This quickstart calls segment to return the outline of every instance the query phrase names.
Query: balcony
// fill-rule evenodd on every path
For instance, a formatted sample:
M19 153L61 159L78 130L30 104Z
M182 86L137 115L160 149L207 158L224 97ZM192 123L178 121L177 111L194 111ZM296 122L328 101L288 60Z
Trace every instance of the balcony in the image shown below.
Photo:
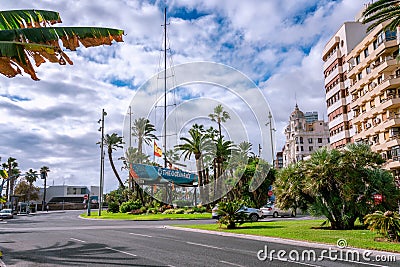
M391 136L387 142L386 141L387 147L392 147L398 145L400 145L400 134L395 135Z

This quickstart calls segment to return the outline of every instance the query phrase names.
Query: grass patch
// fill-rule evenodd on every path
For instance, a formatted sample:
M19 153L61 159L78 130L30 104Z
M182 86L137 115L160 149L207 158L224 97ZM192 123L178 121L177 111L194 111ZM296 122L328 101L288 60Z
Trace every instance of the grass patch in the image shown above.
M173 220L180 219L184 220L197 219L211 219L211 213L178 214L142 214L136 215L125 213L111 213L106 211L102 211L102 214L99 218L97 211L91 213L91 217L84 213L79 216L86 218L97 219L101 219L124 220Z
M246 223L240 226L236 229L227 229L223 225L221 229L218 224L186 225L178 225L176 226L181 227L218 231L263 236L276 237L297 240L321 243L336 245L338 239L345 239L349 247L397 252L400 252L400 243L384 242L375 240L378 235L366 229L348 230L331 230L319 227L324 220L294 220L292 221L280 221L268 222Z

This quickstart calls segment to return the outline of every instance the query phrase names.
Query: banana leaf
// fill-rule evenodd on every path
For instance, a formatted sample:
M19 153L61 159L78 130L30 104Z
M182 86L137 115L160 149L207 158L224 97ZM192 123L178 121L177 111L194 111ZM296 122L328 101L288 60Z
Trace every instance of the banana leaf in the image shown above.
M50 24L61 23L61 19L58 12L43 10L9 10L7 11L0 11L0 30L16 29L20 28L39 27L43 26L46 24Z
M38 68L41 64L47 61L64 65L67 63L73 64L69 57L65 54L60 46L59 40L65 49L73 51L82 44L85 47L90 47L104 45L111 45L113 41L118 42L123 42L122 37L124 31L119 29L92 27L49 27L49 25L61 22L59 14L53 11L39 10L12 10L8 11L0 11L0 73L10 78L22 73L21 69L30 75L33 80L39 80L32 65L32 59Z

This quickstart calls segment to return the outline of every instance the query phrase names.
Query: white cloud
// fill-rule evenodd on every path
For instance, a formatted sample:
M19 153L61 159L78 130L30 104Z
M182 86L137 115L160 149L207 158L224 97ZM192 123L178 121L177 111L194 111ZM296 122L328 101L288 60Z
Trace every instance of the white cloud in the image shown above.
M76 0L62 1L33 1L23 0L2 2L2 10L31 8L59 11L63 22L60 26L98 26L120 28L125 31L124 42L108 46L92 48L80 48L75 52L67 52L74 62L73 66L45 63L36 70L41 81L32 81L28 75L11 79L0 77L0 124L2 135L0 142L2 161L11 156L17 158L22 171L46 165L50 167L49 180L55 183L98 185L100 152L96 143L100 137L97 121L100 117L102 108L106 109L106 133L116 132L121 135L124 117L136 89L158 71L162 38L163 11L162 4L158 2L118 0L105 2ZM326 114L323 85L321 51L326 42L344 21L352 20L365 2L360 0L326 1L309 0L259 1L207 1L194 0L190 1L167 1L169 14L182 14L176 17L169 17L169 34L174 64L203 60L227 64L247 75L260 86L274 113L278 149L283 143L283 129L295 104L295 92L300 108L304 111L318 111ZM106 167L106 191L116 188L118 184L107 162ZM222 100L229 106L235 99L215 90L207 96L211 99ZM188 109L186 117L210 114L209 107L199 105L198 110ZM184 8L189 12L195 10L202 16L186 19L182 15ZM153 104L143 98L142 107L138 107L138 112ZM122 155L122 151L114 151L118 171L122 164L116 159Z

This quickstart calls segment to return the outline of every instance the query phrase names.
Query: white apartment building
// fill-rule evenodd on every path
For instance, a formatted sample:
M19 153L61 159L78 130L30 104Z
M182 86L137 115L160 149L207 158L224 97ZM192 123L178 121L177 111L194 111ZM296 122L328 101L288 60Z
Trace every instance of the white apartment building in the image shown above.
M328 110L330 137L330 143L332 147L341 147L350 142L362 142L371 145L372 150L381 154L387 161L383 168L391 170L397 179L400 175L400 65L396 59L399 53L399 49L396 39L396 32L385 30L386 21L367 33L366 30L367 26L356 21L344 23L335 35L329 40L323 52L326 99Z
M288 165L302 160L313 153L316 150L324 146L329 145L329 134L328 123L322 120L314 119L309 122L307 122L308 117L299 109L297 103L294 110L291 114L289 119L289 123L285 129L286 141L282 151L283 163L283 167L287 167Z
M343 147L348 143L353 142L352 137L354 136L355 130L352 126L353 113L350 107L352 100L349 90L351 85L347 75L349 69L349 65L346 60L346 57L363 38L365 36L367 27L360 22L345 22L324 47L322 58L324 62L323 69L324 69L326 101L329 127L330 142L330 146L334 148L339 148Z

